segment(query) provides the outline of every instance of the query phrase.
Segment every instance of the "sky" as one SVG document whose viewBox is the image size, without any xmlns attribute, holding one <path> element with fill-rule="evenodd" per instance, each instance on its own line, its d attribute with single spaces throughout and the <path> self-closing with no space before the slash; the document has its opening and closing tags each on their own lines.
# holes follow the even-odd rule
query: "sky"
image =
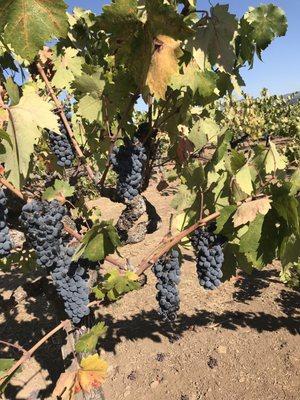
<svg viewBox="0 0 300 400">
<path fill-rule="evenodd" d="M 229 4 L 230 11 L 240 17 L 246 12 L 249 6 L 257 6 L 263 3 L 267 3 L 271 2 L 280 7 L 286 12 L 289 26 L 286 36 L 275 40 L 263 54 L 263 62 L 256 60 L 253 69 L 243 68 L 241 72 L 246 84 L 245 91 L 253 96 L 257 96 L 263 87 L 267 87 L 272 94 L 284 94 L 297 91 L 300 91 L 300 27 L 298 26 L 300 22 L 300 0 L 274 0 L 270 1 L 264 0 L 234 0 L 220 1 L 211 0 L 211 4 Z M 91 10 L 98 14 L 101 10 L 102 6 L 111 2 L 108 0 L 66 0 L 70 12 L 76 6 Z M 198 0 L 198 7 L 202 9 L 210 9 L 209 0 Z"/>
</svg>

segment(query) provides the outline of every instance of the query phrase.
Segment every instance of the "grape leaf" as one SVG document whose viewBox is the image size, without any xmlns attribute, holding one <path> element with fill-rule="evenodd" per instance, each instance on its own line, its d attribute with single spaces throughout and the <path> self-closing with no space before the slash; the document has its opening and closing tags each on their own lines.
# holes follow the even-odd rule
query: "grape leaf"
<svg viewBox="0 0 300 400">
<path fill-rule="evenodd" d="M 82 116 L 85 119 L 89 122 L 95 122 L 93 121 L 102 122 L 102 101 L 98 98 L 88 94 L 89 95 L 86 95 L 80 99 L 77 105 L 78 111 L 78 115 Z"/>
<path fill-rule="evenodd" d="M 54 186 L 47 188 L 44 192 L 42 198 L 49 201 L 56 199 L 64 203 L 67 197 L 71 197 L 74 193 L 75 189 L 74 187 L 70 185 L 68 181 L 64 181 L 58 180 L 56 178 L 54 185 Z"/>
<path fill-rule="evenodd" d="M 236 177 L 236 181 L 240 188 L 243 192 L 249 195 L 252 193 L 253 189 L 252 183 L 252 179 L 249 166 L 247 165 L 245 165 L 237 172 Z"/>
<path fill-rule="evenodd" d="M 79 56 L 78 55 L 79 51 L 70 47 L 68 47 L 63 49 L 63 53 L 53 58 L 53 62 L 55 71 L 56 71 L 53 77 L 52 82 L 53 86 L 57 88 L 62 89 L 66 88 L 70 89 L 70 85 L 76 78 L 82 74 L 82 66 L 84 62 L 84 58 Z"/>
<path fill-rule="evenodd" d="M 195 145 L 195 150 L 199 150 L 209 141 L 213 143 L 217 143 L 217 139 L 221 132 L 218 124 L 214 120 L 207 118 L 202 118 L 196 122 L 192 128 L 190 132 L 188 137 L 191 142 Z"/>
<path fill-rule="evenodd" d="M 127 271 L 122 275 L 118 269 L 113 269 L 105 275 L 103 281 L 92 289 L 97 299 L 102 300 L 106 297 L 111 301 L 115 301 L 119 299 L 122 295 L 134 290 L 140 289 L 140 284 L 138 281 L 139 278 L 138 275 L 131 271 Z"/>
<path fill-rule="evenodd" d="M 116 248 L 121 245 L 121 243 L 115 228 L 111 221 L 106 222 L 104 221 L 94 225 L 84 236 L 81 243 L 73 257 L 74 262 L 80 258 L 80 257 L 89 259 L 91 261 L 99 261 L 103 260 L 108 255 L 114 252 Z"/>
<path fill-rule="evenodd" d="M 196 199 L 197 195 L 196 192 L 191 192 L 186 185 L 180 185 L 178 189 L 171 202 L 171 205 L 175 210 L 180 211 L 187 208 L 190 208 Z"/>
<path fill-rule="evenodd" d="M 102 95 L 105 85 L 105 81 L 101 79 L 100 74 L 102 70 L 98 69 L 97 71 L 90 75 L 90 74 L 85 73 L 80 76 L 79 75 L 73 83 L 72 82 L 72 87 L 76 88 L 76 93 L 81 94 L 79 95 L 86 94 L 91 94 L 95 97 L 96 96 L 100 97 Z"/>
<path fill-rule="evenodd" d="M 188 41 L 187 48 L 195 55 L 200 67 L 201 67 L 203 57 L 201 53 L 208 56 L 208 59 L 211 65 L 219 65 L 222 70 L 229 72 L 231 72 L 234 66 L 235 56 L 235 52 L 233 42 L 234 35 L 238 27 L 238 23 L 234 15 L 228 12 L 229 5 L 219 5 L 219 4 L 211 8 L 211 17 L 204 26 L 197 27 L 195 36 L 190 40 Z M 199 61 L 199 52 L 200 54 L 200 64 Z"/>
<path fill-rule="evenodd" d="M 0 0 L 0 30 L 4 31 L 4 39 L 5 43 L 10 44 L 18 55 L 30 61 L 33 60 L 37 53 L 43 46 L 45 42 L 56 37 L 66 37 L 68 27 L 66 11 L 67 6 L 63 0 L 12 0 L 8 2 L 7 0 Z"/>
<path fill-rule="evenodd" d="M 75 350 L 78 352 L 90 352 L 94 351 L 97 345 L 99 338 L 105 336 L 107 332 L 107 328 L 104 322 L 100 322 L 92 327 L 90 331 L 80 337 L 75 346 Z"/>
<path fill-rule="evenodd" d="M 18 104 L 18 103 L 20 99 L 19 89 L 17 85 L 16 85 L 11 77 L 6 78 L 5 87 L 8 93 L 11 103 L 12 106 Z"/>
<path fill-rule="evenodd" d="M 269 174 L 276 171 L 276 170 L 280 170 L 285 169 L 286 165 L 286 158 L 278 153 L 278 152 L 274 143 L 270 141 L 270 146 L 267 152 L 265 159 L 265 170 L 267 174 Z"/>
<path fill-rule="evenodd" d="M 220 233 L 223 229 L 225 225 L 231 218 L 232 214 L 236 211 L 237 207 L 236 205 L 230 205 L 222 208 L 220 212 L 220 215 L 217 220 L 217 227 L 215 231 L 216 233 Z"/>
<path fill-rule="evenodd" d="M 145 0 L 145 6 L 148 17 L 147 22 L 150 26 L 151 33 L 153 37 L 157 37 L 159 35 L 167 35 L 172 37 L 177 40 L 184 39 L 193 32 L 188 26 L 185 22 L 184 17 L 177 12 L 174 7 L 163 0 Z"/>
<path fill-rule="evenodd" d="M 41 134 L 40 128 L 47 128 L 59 133 L 57 117 L 51 111 L 51 105 L 47 103 L 33 91 L 31 87 L 26 87 L 18 105 L 10 107 L 10 114 L 11 118 L 8 124 L 7 132 L 9 135 L 13 144 L 13 149 L 10 145 L 6 146 L 6 154 L 0 156 L 1 162 L 5 163 L 6 171 L 9 171 L 9 180 L 18 188 L 20 188 L 29 171 L 29 167 L 30 159 L 34 149 L 34 145 Z"/>
<path fill-rule="evenodd" d="M 289 195 L 290 185 L 287 183 L 279 187 L 272 186 L 272 191 L 273 207 L 277 212 L 286 222 L 289 228 L 293 230 L 296 234 L 300 232 L 300 224 L 299 211 L 298 207 L 299 207 L 298 201 L 296 198 Z"/>
<path fill-rule="evenodd" d="M 243 16 L 253 29 L 252 33 L 252 37 L 256 45 L 258 54 L 263 50 L 267 48 L 268 46 L 276 36 L 285 36 L 287 29 L 287 20 L 284 11 L 280 8 L 272 4 L 263 4 L 258 7 L 254 8 L 250 7 L 248 12 Z"/>
<path fill-rule="evenodd" d="M 6 371 L 11 368 L 15 361 L 15 359 L 9 358 L 1 358 L 0 361 L 0 376 Z"/>
<path fill-rule="evenodd" d="M 101 27 L 108 32 L 109 32 L 116 36 L 120 35 L 125 38 L 131 35 L 135 30 L 137 26 L 138 20 L 138 7 L 137 9 L 138 4 L 137 0 L 116 0 L 109 5 L 103 6 L 102 10 L 103 10 L 102 14 L 100 18 L 101 22 Z"/>
<path fill-rule="evenodd" d="M 214 167 L 222 160 L 226 153 L 230 142 L 232 140 L 233 134 L 231 131 L 227 130 L 225 133 L 220 136 L 219 135 L 217 147 L 210 162 L 209 161 L 205 167 L 206 172 L 214 170 Z"/>
<path fill-rule="evenodd" d="M 188 87 L 192 90 L 193 94 L 199 93 L 200 96 L 205 97 L 209 97 L 213 95 L 217 89 L 217 74 L 212 71 L 206 70 L 201 71 L 198 66 L 195 62 L 191 61 L 187 66 L 183 66 L 182 73 L 178 73 L 173 75 L 171 79 L 170 85 L 174 90 Z"/>
<path fill-rule="evenodd" d="M 290 193 L 291 196 L 296 195 L 300 190 L 300 166 L 293 174 L 291 177 L 290 182 L 291 186 Z"/>
<path fill-rule="evenodd" d="M 149 88 L 150 92 L 157 98 L 165 99 L 165 95 L 167 87 L 171 80 L 172 76 L 178 72 L 178 50 L 180 43 L 172 38 L 164 35 L 158 35 L 156 39 L 157 45 L 152 55 L 150 66 L 148 72 L 146 79 L 146 84 Z"/>
<path fill-rule="evenodd" d="M 237 210 L 234 216 L 233 217 L 234 227 L 238 227 L 238 226 L 246 224 L 246 223 L 254 221 L 258 213 L 263 214 L 261 215 L 266 215 L 271 208 L 271 200 L 267 197 L 263 197 L 265 198 L 255 200 L 250 202 L 246 202 L 240 205 Z"/>
<path fill-rule="evenodd" d="M 243 253 L 249 253 L 257 251 L 259 244 L 261 236 L 262 229 L 265 216 L 264 215 L 258 214 L 255 219 L 255 220 L 250 223 L 247 232 L 241 237 L 240 244 L 240 251 Z"/>
<path fill-rule="evenodd" d="M 95 355 L 90 355 L 82 359 L 80 363 L 80 369 L 77 373 L 75 388 L 76 393 L 81 391 L 89 393 L 94 389 L 100 387 L 104 381 L 107 375 L 108 364 L 97 354 L 93 354 Z"/>
</svg>

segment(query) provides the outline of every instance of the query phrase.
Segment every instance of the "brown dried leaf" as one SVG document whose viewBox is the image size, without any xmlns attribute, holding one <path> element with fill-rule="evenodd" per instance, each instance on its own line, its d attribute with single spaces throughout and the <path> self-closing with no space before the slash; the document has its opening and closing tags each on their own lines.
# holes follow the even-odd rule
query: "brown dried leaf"
<svg viewBox="0 0 300 400">
<path fill-rule="evenodd" d="M 151 93 L 157 98 L 165 99 L 165 95 L 167 88 L 172 76 L 178 72 L 178 53 L 180 44 L 181 43 L 168 36 L 162 35 L 158 35 L 154 42 L 155 49 L 152 57 L 146 80 L 146 84 L 149 88 Z"/>
<path fill-rule="evenodd" d="M 270 206 L 271 201 L 269 198 L 265 197 L 264 198 L 249 202 L 246 202 L 239 206 L 233 218 L 234 227 L 236 227 L 253 221 L 256 217 L 258 213 L 263 214 L 261 215 L 266 215 L 271 208 L 271 204 Z"/>
<path fill-rule="evenodd" d="M 53 392 L 52 397 L 54 399 L 60 398 L 62 400 L 74 400 L 75 398 L 75 383 L 77 372 L 78 371 L 71 371 L 69 372 L 65 372 L 61 374 L 56 384 L 56 386 Z"/>
</svg>

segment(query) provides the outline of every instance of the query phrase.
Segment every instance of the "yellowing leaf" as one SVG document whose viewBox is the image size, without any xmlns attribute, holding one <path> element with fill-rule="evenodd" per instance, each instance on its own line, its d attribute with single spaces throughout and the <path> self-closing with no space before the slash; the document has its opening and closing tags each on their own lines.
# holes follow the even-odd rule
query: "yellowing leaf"
<svg viewBox="0 0 300 400">
<path fill-rule="evenodd" d="M 266 215 L 271 208 L 271 201 L 269 198 L 265 197 L 264 198 L 249 202 L 246 202 L 239 206 L 234 216 L 233 217 L 234 227 L 235 227 L 246 224 L 246 223 L 251 222 L 255 219 L 258 213 L 263 214 L 261 215 Z"/>
<path fill-rule="evenodd" d="M 286 161 L 285 157 L 279 154 L 274 143 L 270 141 L 270 147 L 267 153 L 265 160 L 265 169 L 267 174 L 269 174 L 276 171 L 276 170 L 280 170 L 285 169 L 286 165 Z"/>
<path fill-rule="evenodd" d="M 78 392 L 82 391 L 87 392 L 91 392 L 92 389 L 99 388 L 102 384 L 106 378 L 107 374 L 108 365 L 106 361 L 101 358 L 98 354 L 93 354 L 95 355 L 90 355 L 82 360 L 80 364 L 81 369 L 78 371 L 76 380 L 75 391 Z"/>
<path fill-rule="evenodd" d="M 23 96 L 18 104 L 10 108 L 10 120 L 8 124 L 7 132 L 12 140 L 13 147 L 6 145 L 6 154 L 2 155 L 0 161 L 5 163 L 6 171 L 9 171 L 9 180 L 18 188 L 20 188 L 29 171 L 30 159 L 34 149 L 34 145 L 41 134 L 40 128 L 47 128 L 59 133 L 57 118 L 51 111 L 51 105 L 38 96 L 31 87 L 25 88 Z"/>
<path fill-rule="evenodd" d="M 151 62 L 146 80 L 146 84 L 149 88 L 151 93 L 153 93 L 156 98 L 160 98 L 164 99 L 168 84 L 170 83 L 172 76 L 178 72 L 178 65 L 177 52 L 179 48 L 180 42 L 175 40 L 168 36 L 162 35 L 158 35 L 155 43 L 156 47 L 154 52 L 152 56 Z"/>
<path fill-rule="evenodd" d="M 251 194 L 253 189 L 252 184 L 252 182 L 250 170 L 248 165 L 246 165 L 242 167 L 236 175 L 236 181 L 240 188 L 243 192 L 249 195 Z"/>
</svg>

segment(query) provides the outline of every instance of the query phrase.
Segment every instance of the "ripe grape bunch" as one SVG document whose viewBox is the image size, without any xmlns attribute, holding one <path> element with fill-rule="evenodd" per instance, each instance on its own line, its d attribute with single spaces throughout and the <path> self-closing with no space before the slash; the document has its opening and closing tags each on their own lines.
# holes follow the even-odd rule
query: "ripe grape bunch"
<svg viewBox="0 0 300 400">
<path fill-rule="evenodd" d="M 81 259 L 76 262 L 71 261 L 74 253 L 74 248 L 61 246 L 59 257 L 56 262 L 55 266 L 51 273 L 52 278 L 58 293 L 64 301 L 65 310 L 70 319 L 75 323 L 79 323 L 82 318 L 88 315 L 90 311 L 88 306 L 89 300 L 88 278 L 86 260 Z"/>
<path fill-rule="evenodd" d="M 68 138 L 67 132 L 64 125 L 61 121 L 59 124 L 60 135 L 53 131 L 49 131 L 49 136 L 50 146 L 55 155 L 57 159 L 57 164 L 62 167 L 69 167 L 72 165 L 72 161 L 75 157 L 73 149 Z M 69 122 L 71 119 L 71 113 L 67 111 L 66 116 Z"/>
<path fill-rule="evenodd" d="M 28 240 L 36 252 L 37 258 L 37 264 L 44 267 L 52 267 L 59 257 L 60 247 L 62 243 L 61 234 L 63 227 L 62 219 L 65 214 L 66 216 L 66 210 L 56 199 L 50 202 L 44 201 L 33 201 L 25 205 L 22 210 L 20 221 L 24 228 Z"/>
<path fill-rule="evenodd" d="M 152 270 L 156 276 L 158 281 L 156 285 L 158 292 L 156 297 L 158 301 L 160 308 L 159 312 L 162 316 L 164 320 L 172 321 L 176 320 L 177 312 L 179 309 L 179 305 L 180 301 L 178 287 L 177 287 L 180 281 L 180 266 L 179 253 L 176 249 L 172 249 L 168 254 L 162 257 L 156 262 L 152 268 Z"/>
<path fill-rule="evenodd" d="M 208 289 L 212 290 L 217 288 L 221 283 L 220 279 L 222 278 L 223 274 L 221 269 L 224 261 L 224 256 L 222 248 L 223 239 L 221 237 L 214 234 L 209 230 L 197 229 L 191 239 L 192 243 L 197 255 L 197 271 L 200 284 L 204 289 Z"/>
<path fill-rule="evenodd" d="M 7 199 L 5 193 L 1 188 L 0 190 L 0 258 L 6 257 L 9 255 L 12 248 L 12 244 L 9 233 L 9 229 L 7 225 L 7 217 L 8 211 L 6 206 L 7 204 Z"/>
<path fill-rule="evenodd" d="M 119 147 L 114 147 L 110 159 L 114 170 L 119 176 L 117 187 L 117 193 L 122 201 L 128 200 L 130 201 L 140 193 L 142 183 L 145 164 L 147 157 L 145 148 L 136 137 L 132 141 L 128 139 L 125 140 L 123 145 Z"/>
</svg>

